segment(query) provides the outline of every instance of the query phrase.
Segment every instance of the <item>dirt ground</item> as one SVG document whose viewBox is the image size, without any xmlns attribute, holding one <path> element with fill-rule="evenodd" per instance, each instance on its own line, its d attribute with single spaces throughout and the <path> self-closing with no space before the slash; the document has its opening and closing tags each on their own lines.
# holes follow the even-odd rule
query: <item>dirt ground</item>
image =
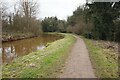
<svg viewBox="0 0 120 80">
<path fill-rule="evenodd" d="M 83 40 L 77 36 L 75 36 L 77 40 L 73 47 L 69 56 L 67 60 L 66 61 L 64 70 L 63 68 L 63 73 L 59 74 L 61 75 L 57 77 L 61 78 L 96 78 L 94 74 L 94 70 L 93 70 L 89 56 L 88 51 L 85 44 Z"/>
</svg>

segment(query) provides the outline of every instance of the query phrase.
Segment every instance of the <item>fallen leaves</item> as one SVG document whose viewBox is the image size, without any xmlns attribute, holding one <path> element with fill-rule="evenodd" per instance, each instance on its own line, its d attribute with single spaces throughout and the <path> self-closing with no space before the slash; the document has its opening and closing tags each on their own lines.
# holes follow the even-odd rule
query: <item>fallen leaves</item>
<svg viewBox="0 0 120 80">
<path fill-rule="evenodd" d="M 32 67 L 37 67 L 36 64 L 32 63 L 30 63 L 29 66 Z"/>
</svg>

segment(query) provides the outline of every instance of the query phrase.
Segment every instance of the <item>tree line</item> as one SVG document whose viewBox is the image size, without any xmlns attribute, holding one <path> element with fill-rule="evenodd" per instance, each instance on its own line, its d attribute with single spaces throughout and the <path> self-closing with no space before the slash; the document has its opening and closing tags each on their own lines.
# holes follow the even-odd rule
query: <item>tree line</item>
<svg viewBox="0 0 120 80">
<path fill-rule="evenodd" d="M 68 21 L 67 19 L 69 25 L 68 26 L 68 31 L 71 32 L 78 34 L 85 35 L 83 36 L 89 37 L 90 34 L 91 36 L 91 38 L 96 39 L 107 40 L 114 41 L 118 41 L 120 40 L 119 36 L 120 38 L 120 2 L 93 2 L 91 3 L 87 3 L 83 6 L 78 7 L 77 10 L 74 11 L 72 16 L 68 17 Z"/>
<path fill-rule="evenodd" d="M 40 34 L 42 32 L 60 32 L 73 33 L 87 37 L 95 39 L 107 40 L 114 41 L 119 41 L 120 39 L 119 37 L 120 33 L 120 2 L 94 2 L 94 1 L 90 3 L 86 2 L 87 3 L 82 6 L 79 6 L 73 13 L 73 15 L 68 17 L 67 20 L 68 21 L 62 20 L 60 20 L 56 17 L 47 17 L 43 20 L 40 20 L 36 18 L 36 15 L 38 10 L 38 6 L 37 2 L 34 1 L 30 2 L 27 0 L 26 1 L 26 2 L 20 0 L 18 3 L 14 4 L 14 11 L 12 12 L 6 12 L 6 7 L 7 6 L 3 5 L 2 10 L 2 22 L 3 28 L 2 26 L 3 32 L 12 32 L 16 33 L 17 32 L 24 33 L 28 32 L 33 33 L 36 35 Z"/>
<path fill-rule="evenodd" d="M 119 37 L 120 33 L 120 2 L 94 2 L 94 1 L 90 3 L 86 2 L 86 4 L 82 6 L 79 6 L 73 13 L 73 15 L 68 17 L 67 20 L 68 21 L 59 20 L 55 17 L 51 17 L 45 18 L 42 22 L 42 30 L 45 32 L 65 32 L 74 33 L 80 35 L 82 35 L 89 38 L 104 40 L 117 41 L 119 41 L 120 39 Z"/>
<path fill-rule="evenodd" d="M 41 21 L 36 18 L 38 6 L 39 6 L 38 3 L 33 0 L 32 1 L 26 0 L 27 1 L 21 0 L 19 0 L 19 1 L 15 3 L 12 5 L 13 9 L 11 12 L 9 6 L 7 6 L 7 3 L 1 3 L 2 7 L 2 30 L 4 34 L 4 32 L 7 33 L 18 33 L 16 32 L 21 33 L 31 33 L 37 35 L 42 32 L 41 29 Z"/>
<path fill-rule="evenodd" d="M 58 17 L 50 17 L 46 18 L 41 22 L 42 26 L 42 30 L 45 32 L 66 32 L 67 22 L 64 20 L 60 20 L 56 18 Z"/>
</svg>

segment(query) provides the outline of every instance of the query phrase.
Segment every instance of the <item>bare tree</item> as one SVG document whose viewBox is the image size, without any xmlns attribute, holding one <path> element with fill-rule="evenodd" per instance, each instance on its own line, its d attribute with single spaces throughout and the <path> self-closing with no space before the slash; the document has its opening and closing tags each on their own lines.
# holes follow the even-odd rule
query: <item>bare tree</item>
<svg viewBox="0 0 120 80">
<path fill-rule="evenodd" d="M 38 9 L 37 11 L 38 7 L 38 3 L 34 0 L 20 0 L 21 10 L 22 8 L 23 14 L 24 15 L 26 19 L 27 27 L 30 27 L 31 19 L 31 18 L 36 16 Z"/>
<path fill-rule="evenodd" d="M 23 11 L 25 15 L 25 16 L 30 17 L 35 17 L 37 12 L 38 6 L 37 2 L 36 2 L 33 0 L 22 0 L 21 4 Z"/>
<path fill-rule="evenodd" d="M 3 2 L 0 2 L 0 26 L 1 30 L 0 28 L 1 31 L 0 32 L 2 32 L 2 29 L 5 25 L 6 27 L 8 23 L 8 16 L 7 12 L 8 6 L 7 8 L 7 3 Z"/>
<path fill-rule="evenodd" d="M 34 0 L 18 0 L 18 1 L 11 5 L 14 10 L 10 11 L 7 10 L 7 14 L 5 13 L 6 7 L 2 8 L 1 12 L 4 12 L 4 15 L 8 16 L 6 17 L 3 16 L 2 25 L 3 23 L 4 27 L 3 29 L 5 33 L 7 32 L 11 34 L 14 33 L 18 33 L 16 32 L 21 33 L 27 33 L 25 32 L 29 33 L 36 34 L 38 30 L 38 34 L 39 33 L 41 29 L 40 28 L 40 21 L 37 20 L 36 17 L 38 7 L 38 3 Z"/>
</svg>

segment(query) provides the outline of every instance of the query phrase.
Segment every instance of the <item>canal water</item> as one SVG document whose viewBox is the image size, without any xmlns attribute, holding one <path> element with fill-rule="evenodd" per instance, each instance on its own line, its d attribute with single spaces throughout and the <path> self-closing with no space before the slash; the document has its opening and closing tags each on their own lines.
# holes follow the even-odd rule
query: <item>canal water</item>
<svg viewBox="0 0 120 80">
<path fill-rule="evenodd" d="M 2 52 L 2 62 L 5 63 L 11 63 L 15 58 L 26 55 L 32 52 L 36 52 L 35 51 L 44 49 L 46 44 L 57 40 L 63 38 L 63 36 L 57 35 L 48 34 L 44 34 L 39 37 L 32 38 L 20 40 L 17 41 L 7 42 L 2 43 L 2 50 L 1 48 Z"/>
</svg>

